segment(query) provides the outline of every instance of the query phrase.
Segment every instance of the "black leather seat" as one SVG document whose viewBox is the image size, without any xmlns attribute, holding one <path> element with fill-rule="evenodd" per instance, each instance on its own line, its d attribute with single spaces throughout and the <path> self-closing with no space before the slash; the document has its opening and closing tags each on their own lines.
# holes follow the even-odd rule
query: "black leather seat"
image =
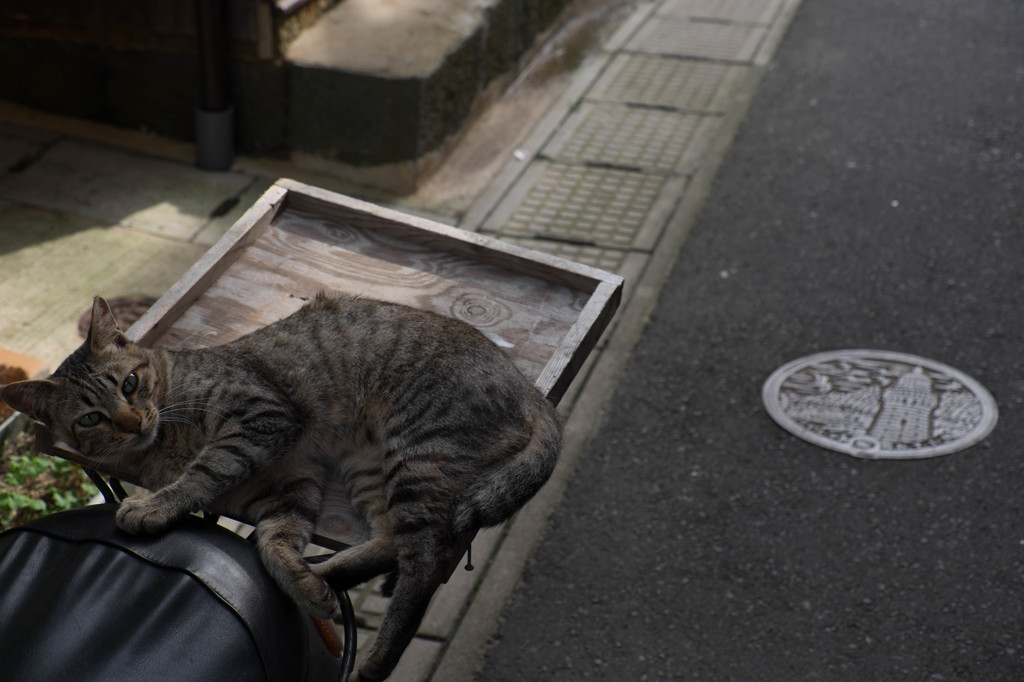
<svg viewBox="0 0 1024 682">
<path fill-rule="evenodd" d="M 163 680 L 300 681 L 308 678 L 311 646 L 310 621 L 274 584 L 248 541 L 223 528 L 198 518 L 188 518 L 170 531 L 153 537 L 127 535 L 114 526 L 115 504 L 107 504 L 56 514 L 0 534 L 0 679 L 11 681 Z"/>
</svg>

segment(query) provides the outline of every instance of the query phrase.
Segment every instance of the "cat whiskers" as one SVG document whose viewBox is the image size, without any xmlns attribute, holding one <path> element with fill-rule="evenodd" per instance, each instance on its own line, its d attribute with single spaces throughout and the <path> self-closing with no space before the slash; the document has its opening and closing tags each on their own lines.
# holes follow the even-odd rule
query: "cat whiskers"
<svg viewBox="0 0 1024 682">
<path fill-rule="evenodd" d="M 123 448 L 117 448 L 112 443 L 99 452 L 88 456 L 92 463 L 88 466 L 93 469 L 102 470 L 107 473 L 113 472 L 119 470 L 120 466 L 121 460 L 125 454 Z"/>
<path fill-rule="evenodd" d="M 159 420 L 166 422 L 175 422 L 200 426 L 197 417 L 208 413 L 223 420 L 230 418 L 228 414 L 220 410 L 211 407 L 204 401 L 196 399 L 173 402 L 163 406 L 158 406 Z"/>
</svg>

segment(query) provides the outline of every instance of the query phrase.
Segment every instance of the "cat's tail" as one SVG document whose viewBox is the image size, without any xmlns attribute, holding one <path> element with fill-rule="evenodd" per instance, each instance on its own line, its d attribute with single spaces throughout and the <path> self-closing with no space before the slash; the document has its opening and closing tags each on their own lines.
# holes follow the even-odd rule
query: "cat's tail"
<svg viewBox="0 0 1024 682">
<path fill-rule="evenodd" d="M 498 525 L 509 518 L 539 491 L 554 470 L 562 445 L 561 428 L 554 407 L 542 398 L 538 402 L 531 422 L 534 427 L 528 444 L 502 466 L 490 472 L 474 484 L 456 510 L 454 528 L 457 535 L 470 530 Z"/>
</svg>

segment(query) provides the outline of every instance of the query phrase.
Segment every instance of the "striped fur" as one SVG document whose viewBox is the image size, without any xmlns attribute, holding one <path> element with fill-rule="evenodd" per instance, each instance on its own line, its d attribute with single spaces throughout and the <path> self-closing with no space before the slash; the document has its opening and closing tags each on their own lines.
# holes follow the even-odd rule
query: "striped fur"
<svg viewBox="0 0 1024 682">
<path fill-rule="evenodd" d="M 155 533 L 190 512 L 241 508 L 255 522 L 261 559 L 284 590 L 315 616 L 327 618 L 338 614 L 337 593 L 384 573 L 392 574 L 393 596 L 374 644 L 359 668 L 360 680 L 387 678 L 415 632 L 430 599 L 477 529 L 503 522 L 536 493 L 550 475 L 560 450 L 560 429 L 553 408 L 493 343 L 467 324 L 411 308 L 364 299 L 320 295 L 293 315 L 223 347 L 171 352 L 137 347 L 123 337 L 103 299 L 96 299 L 89 339 L 46 380 L 22 382 L 3 388 L 2 399 L 50 427 L 55 436 L 110 469 L 129 459 L 143 458 L 144 486 L 154 492 L 130 497 L 120 507 L 116 522 L 129 533 Z M 355 509 L 372 533 L 369 541 L 311 566 L 300 558 L 319 517 L 325 481 L 343 481 Z"/>
</svg>

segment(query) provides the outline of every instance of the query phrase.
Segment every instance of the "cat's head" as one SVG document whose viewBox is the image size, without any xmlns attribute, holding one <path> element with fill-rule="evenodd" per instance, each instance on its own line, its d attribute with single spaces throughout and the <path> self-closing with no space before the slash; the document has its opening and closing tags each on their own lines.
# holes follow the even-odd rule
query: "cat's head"
<svg viewBox="0 0 1024 682">
<path fill-rule="evenodd" d="M 11 407 L 48 426 L 55 442 L 62 443 L 91 458 L 102 459 L 145 449 L 156 440 L 158 415 L 155 403 L 160 381 L 151 352 L 129 341 L 118 327 L 107 303 L 98 296 L 94 301 L 90 329 L 86 341 L 59 366 L 48 379 L 16 382 L 0 388 L 0 398 Z"/>
</svg>

